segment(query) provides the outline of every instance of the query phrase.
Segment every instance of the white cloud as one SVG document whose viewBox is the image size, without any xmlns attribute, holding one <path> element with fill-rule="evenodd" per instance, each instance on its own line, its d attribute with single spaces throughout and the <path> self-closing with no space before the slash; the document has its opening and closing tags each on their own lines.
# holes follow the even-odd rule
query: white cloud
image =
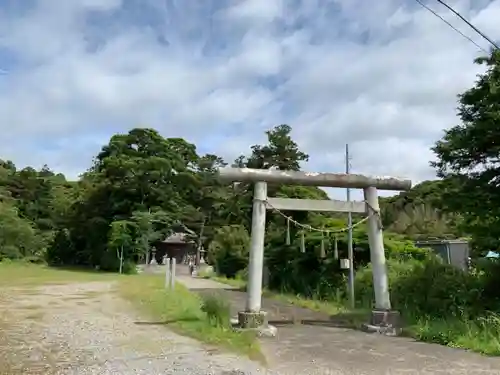
<svg viewBox="0 0 500 375">
<path fill-rule="evenodd" d="M 386 175 L 405 175 L 417 181 L 434 176 L 428 162 L 432 155 L 429 149 L 446 128 L 455 124 L 456 95 L 471 85 L 480 69 L 471 62 L 478 54 L 477 48 L 415 2 L 387 1 L 367 4 L 365 0 L 238 0 L 210 0 L 200 3 L 170 0 L 164 2 L 131 0 L 87 0 L 71 1 L 39 0 L 29 9 L 17 2 L 9 8 L 0 4 L 0 122 L 3 158 L 12 158 L 17 164 L 50 165 L 74 177 L 87 168 L 98 149 L 113 133 L 141 125 L 155 127 L 166 136 L 183 136 L 199 145 L 202 150 L 215 152 L 231 158 L 247 151 L 246 147 L 262 140 L 264 130 L 281 123 L 293 125 L 295 138 L 311 156 L 310 170 L 343 171 L 344 144 L 351 144 L 353 170 Z M 500 38 L 496 20 L 500 17 L 500 0 L 450 2 L 493 38 Z M 489 45 L 438 3 L 428 2 L 430 6 L 484 47 Z"/>
<path fill-rule="evenodd" d="M 275 19 L 283 16 L 283 14 L 286 8 L 284 0 L 269 1 L 265 0 L 245 0 L 239 1 L 235 5 L 228 7 L 226 13 L 230 18 L 234 18 L 238 21 L 242 20 L 246 20 L 251 24 L 248 26 L 254 26 L 254 22 L 263 22 L 267 23 L 271 22 Z"/>
</svg>

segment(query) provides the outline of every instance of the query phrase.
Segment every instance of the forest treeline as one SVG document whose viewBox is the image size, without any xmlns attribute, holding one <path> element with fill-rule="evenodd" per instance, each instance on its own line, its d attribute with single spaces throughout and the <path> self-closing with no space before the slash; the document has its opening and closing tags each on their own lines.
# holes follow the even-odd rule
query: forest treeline
<svg viewBox="0 0 500 375">
<path fill-rule="evenodd" d="M 210 249 L 215 236 L 222 231 L 232 231 L 234 235 L 218 237 L 232 238 L 246 235 L 250 229 L 251 213 L 251 186 L 247 184 L 220 184 L 216 178 L 216 170 L 228 164 L 218 155 L 198 155 L 195 145 L 183 139 L 163 137 L 154 129 L 136 128 L 127 133 L 114 135 L 96 157 L 92 166 L 76 181 L 68 181 L 63 174 L 52 171 L 46 166 L 39 170 L 29 167 L 18 169 L 12 161 L 0 161 L 0 205 L 1 241 L 0 254 L 1 258 L 28 258 L 34 261 L 47 261 L 51 264 L 97 266 L 105 270 L 117 270 L 122 248 L 124 259 L 128 264 L 142 259 L 152 242 L 168 235 L 175 227 L 184 226 L 199 234 L 203 225 L 203 247 Z M 441 206 L 441 181 L 430 181 L 418 185 L 409 192 L 381 200 L 387 241 L 407 243 L 416 238 L 456 236 L 461 234 L 456 224 L 456 216 L 445 214 Z M 248 154 L 238 158 L 231 164 L 238 167 L 275 168 L 286 170 L 298 170 L 309 158 L 291 137 L 291 126 L 280 125 L 267 132 L 268 144 L 253 146 Z M 333 230 L 346 227 L 346 217 L 342 214 L 305 213 L 299 212 L 289 214 L 301 223 Z M 326 193 L 319 188 L 294 186 L 269 186 L 269 195 L 298 198 L 328 199 Z M 268 236 L 284 243 L 286 235 L 286 221 L 279 215 L 269 214 Z M 357 250 L 362 253 L 357 258 L 363 263 L 368 261 L 365 230 L 362 225 L 354 234 Z M 307 232 L 306 237 L 313 249 L 320 240 L 318 236 Z M 339 235 L 337 241 L 341 254 L 346 248 L 346 235 Z M 291 237 L 299 239 L 298 228 L 291 228 Z M 333 237 L 325 240 L 332 247 Z"/>
</svg>

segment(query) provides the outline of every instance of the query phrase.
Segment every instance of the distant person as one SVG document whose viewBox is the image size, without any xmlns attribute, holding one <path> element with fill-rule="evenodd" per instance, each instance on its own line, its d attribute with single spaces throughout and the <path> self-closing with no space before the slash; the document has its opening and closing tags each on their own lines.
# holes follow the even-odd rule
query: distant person
<svg viewBox="0 0 500 375">
<path fill-rule="evenodd" d="M 192 259 L 190 259 L 189 262 L 189 273 L 192 277 L 194 270 L 194 265 Z"/>
</svg>

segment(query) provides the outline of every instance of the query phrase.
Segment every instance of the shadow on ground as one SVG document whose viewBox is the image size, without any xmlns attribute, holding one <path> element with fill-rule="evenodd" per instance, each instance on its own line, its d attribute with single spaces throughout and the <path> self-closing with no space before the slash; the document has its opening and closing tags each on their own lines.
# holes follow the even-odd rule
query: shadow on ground
<svg viewBox="0 0 500 375">
<path fill-rule="evenodd" d="M 135 321 L 134 324 L 137 325 L 167 325 L 178 322 L 189 322 L 200 321 L 200 319 L 195 317 L 190 318 L 174 319 L 162 321 L 150 321 L 152 322 L 144 321 Z"/>
<path fill-rule="evenodd" d="M 295 325 L 299 324 L 303 325 L 318 326 L 338 328 L 353 329 L 357 330 L 361 328 L 362 323 L 364 323 L 366 319 L 366 315 L 359 313 L 354 313 L 352 314 L 341 314 L 333 315 L 325 319 L 287 319 L 269 320 L 269 324 L 278 327 L 285 327 L 291 325 Z"/>
<path fill-rule="evenodd" d="M 68 266 L 49 265 L 47 268 L 58 271 L 72 272 L 76 274 L 83 274 L 81 273 L 96 275 L 118 275 L 116 272 L 108 271 L 101 270 L 93 268 L 76 266 Z"/>
</svg>

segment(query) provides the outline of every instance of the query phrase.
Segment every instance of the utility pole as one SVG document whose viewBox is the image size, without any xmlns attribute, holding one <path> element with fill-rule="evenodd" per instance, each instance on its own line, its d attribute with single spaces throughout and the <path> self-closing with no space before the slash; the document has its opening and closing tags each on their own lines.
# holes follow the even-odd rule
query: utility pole
<svg viewBox="0 0 500 375">
<path fill-rule="evenodd" d="M 355 305 L 354 280 L 354 271 L 353 242 L 352 219 L 352 213 L 348 211 L 348 248 L 349 270 L 349 276 L 348 280 L 349 286 L 349 296 L 351 308 L 354 309 Z M 346 174 L 350 174 L 350 166 L 349 147 L 346 143 L 345 154 L 346 170 Z M 346 200 L 350 203 L 350 188 L 346 188 Z"/>
</svg>

